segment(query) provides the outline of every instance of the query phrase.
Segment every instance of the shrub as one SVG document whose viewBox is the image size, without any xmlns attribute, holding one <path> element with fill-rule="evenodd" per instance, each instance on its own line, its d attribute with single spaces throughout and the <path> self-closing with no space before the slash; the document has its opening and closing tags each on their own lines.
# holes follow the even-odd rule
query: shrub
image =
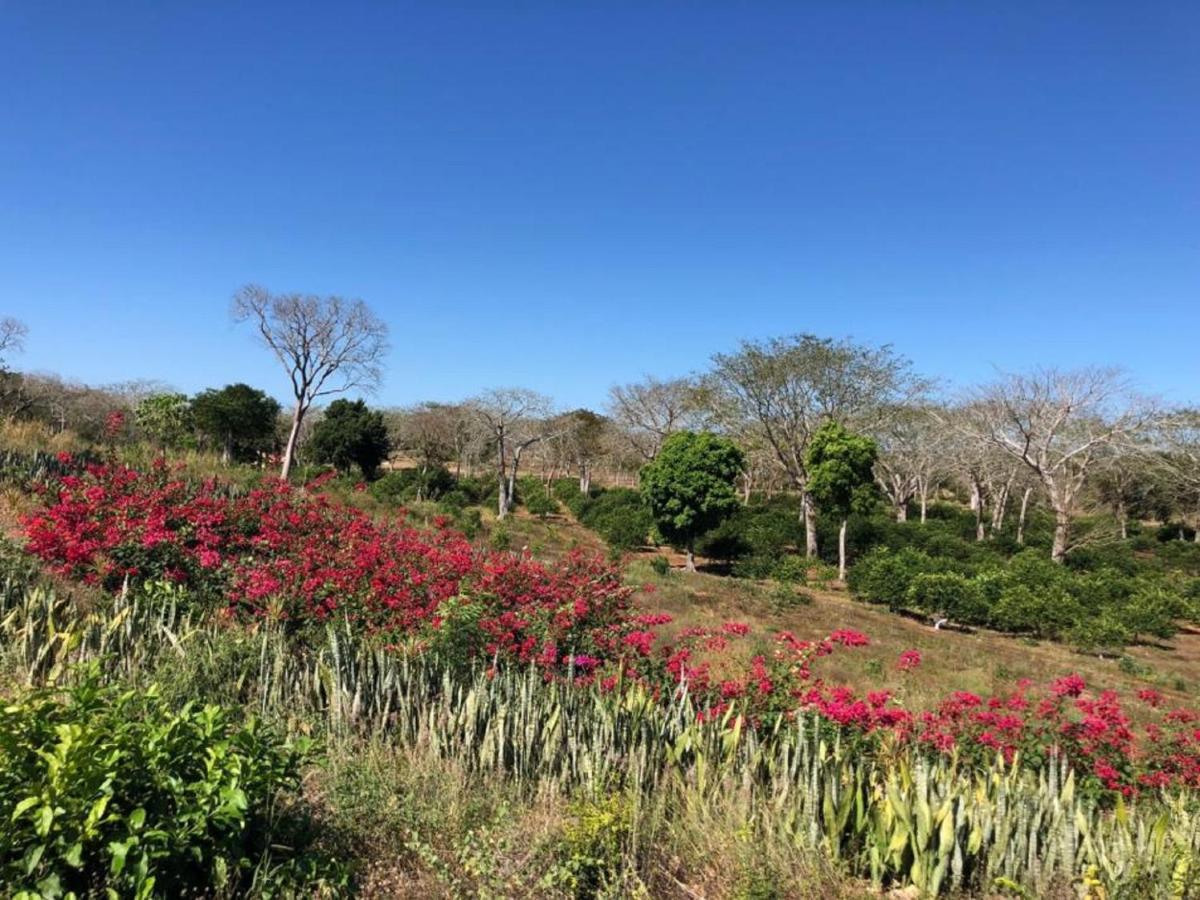
<svg viewBox="0 0 1200 900">
<path fill-rule="evenodd" d="M 908 590 L 913 580 L 920 574 L 945 571 L 944 564 L 921 551 L 909 548 L 893 551 L 888 548 L 878 548 L 865 556 L 851 568 L 848 578 L 848 586 L 852 595 L 868 602 L 885 604 L 894 609 L 901 609 L 908 601 Z"/>
<path fill-rule="evenodd" d="M 612 548 L 619 551 L 635 549 L 645 545 L 653 528 L 653 518 L 640 493 L 631 489 L 615 488 L 603 492 L 588 503 L 580 520 L 586 526 L 597 532 Z"/>
<path fill-rule="evenodd" d="M 253 879 L 256 868 L 270 870 L 273 883 L 284 888 L 290 875 L 296 882 L 316 880 L 334 871 L 310 852 L 299 802 L 300 766 L 306 749 L 286 744 L 253 721 L 240 726 L 220 707 L 170 706 L 153 691 L 119 691 L 87 678 L 69 691 L 37 690 L 7 705 L 0 714 L 0 870 L 5 887 L 17 895 L 56 897 L 69 892 L 86 897 L 103 890 L 114 896 L 192 896 L 235 893 Z"/>
<path fill-rule="evenodd" d="M 371 493 L 378 501 L 391 505 L 399 505 L 403 503 L 422 500 L 438 500 L 457 488 L 454 478 L 449 471 L 442 467 L 430 467 L 424 470 L 413 468 L 390 471 L 371 484 Z"/>
<path fill-rule="evenodd" d="M 657 554 L 651 558 L 649 563 L 652 570 L 655 574 L 661 577 L 669 576 L 671 570 L 669 560 L 661 554 Z"/>
<path fill-rule="evenodd" d="M 1118 648 L 1130 642 L 1135 636 L 1119 617 L 1108 609 L 1096 615 L 1086 616 L 1069 628 L 1065 636 L 1072 645 L 1082 650 L 1101 650 Z"/>
<path fill-rule="evenodd" d="M 559 503 L 539 480 L 535 478 L 521 479 L 518 494 L 518 499 L 530 514 L 544 518 L 549 515 L 559 512 Z"/>
<path fill-rule="evenodd" d="M 784 557 L 775 564 L 771 571 L 771 577 L 778 581 L 789 584 L 802 585 L 806 584 L 808 577 L 809 561 L 804 556 L 790 555 Z"/>
<path fill-rule="evenodd" d="M 728 564 L 731 564 L 750 553 L 752 548 L 743 535 L 744 521 L 740 521 L 742 517 L 735 515 L 700 537 L 696 543 L 696 552 L 701 556 Z"/>
<path fill-rule="evenodd" d="M 941 614 L 956 622 L 971 624 L 980 624 L 987 620 L 987 609 L 981 591 L 973 581 L 960 574 L 947 572 L 943 573 L 920 573 L 912 579 L 906 592 L 907 604 L 913 608 L 931 614 Z"/>
</svg>

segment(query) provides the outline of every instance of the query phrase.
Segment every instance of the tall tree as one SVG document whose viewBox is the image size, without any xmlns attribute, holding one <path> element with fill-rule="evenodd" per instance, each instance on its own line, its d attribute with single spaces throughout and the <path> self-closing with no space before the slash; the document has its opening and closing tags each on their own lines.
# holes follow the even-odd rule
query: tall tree
<svg viewBox="0 0 1200 900">
<path fill-rule="evenodd" d="M 836 516 L 840 520 L 838 565 L 839 579 L 846 580 L 846 532 L 850 514 L 869 512 L 875 500 L 874 468 L 877 456 L 877 446 L 871 438 L 850 432 L 839 423 L 831 421 L 821 426 L 812 436 L 807 449 L 805 462 L 808 475 L 808 490 L 819 511 Z"/>
<path fill-rule="evenodd" d="M 305 416 L 319 398 L 356 389 L 368 391 L 377 387 L 382 376 L 382 363 L 388 348 L 386 325 L 360 300 L 349 300 L 336 296 L 323 297 L 299 294 L 273 294 L 258 285 L 247 285 L 236 294 L 233 303 L 233 315 L 236 321 L 253 323 L 261 340 L 275 355 L 290 378 L 295 403 L 280 476 L 287 479 L 294 461 L 297 440 Z"/>
<path fill-rule="evenodd" d="M 879 451 L 875 470 L 877 481 L 892 506 L 897 522 L 907 521 L 908 505 L 913 500 L 919 501 L 920 521 L 925 522 L 929 497 L 944 477 L 946 448 L 942 439 L 941 429 L 927 408 L 922 407 L 905 407 L 896 410 L 875 436 Z"/>
<path fill-rule="evenodd" d="M 665 438 L 676 431 L 694 424 L 695 401 L 694 384 L 685 378 L 662 380 L 647 376 L 644 381 L 611 387 L 609 394 L 608 414 L 610 418 L 621 431 L 632 448 L 646 461 L 654 460 Z"/>
<path fill-rule="evenodd" d="M 1159 452 L 1155 458 L 1155 465 L 1161 484 L 1162 491 L 1182 520 L 1193 525 L 1194 542 L 1200 543 L 1200 409 L 1185 409 L 1175 411 L 1163 417 L 1157 424 L 1155 437 Z"/>
<path fill-rule="evenodd" d="M 817 554 L 815 510 L 808 491 L 808 475 L 805 456 L 811 437 L 821 425 L 831 420 L 870 434 L 878 431 L 895 411 L 914 402 L 926 389 L 928 384 L 914 374 L 910 363 L 887 346 L 874 347 L 802 334 L 784 338 L 744 342 L 736 353 L 715 355 L 711 372 L 705 379 L 708 401 L 724 429 L 752 436 L 771 448 L 794 489 L 800 494 L 806 526 L 806 552 L 811 557 Z"/>
<path fill-rule="evenodd" d="M 717 526 L 741 506 L 735 484 L 745 462 L 741 451 L 732 441 L 711 433 L 678 431 L 664 440 L 655 458 L 640 471 L 641 488 L 661 534 L 676 547 L 686 551 L 686 570 L 695 571 L 694 543 L 699 536 Z"/>
<path fill-rule="evenodd" d="M 24 347 L 24 341 L 28 333 L 27 326 L 21 321 L 11 317 L 2 317 L 0 321 L 0 415 L 19 417 L 29 406 L 29 399 L 25 390 L 24 379 L 18 374 L 9 370 L 7 357 L 11 352 L 20 352 Z"/>
<path fill-rule="evenodd" d="M 192 412 L 198 431 L 221 448 L 223 463 L 228 464 L 235 459 L 246 461 L 256 458 L 259 452 L 269 450 L 275 445 L 276 421 L 280 412 L 280 404 L 263 392 L 243 383 L 236 383 L 217 389 L 207 389 L 192 399 Z"/>
<path fill-rule="evenodd" d="M 1072 518 L 1083 487 L 1108 448 L 1141 432 L 1151 420 L 1150 404 L 1134 396 L 1117 369 L 1087 368 L 1070 371 L 1047 368 L 1024 374 L 1008 375 L 974 392 L 964 414 L 950 421 L 963 432 L 1026 465 L 1042 484 L 1056 522 L 1050 558 L 1061 564 L 1070 548 Z"/>
<path fill-rule="evenodd" d="M 562 424 L 565 448 L 575 468 L 579 481 L 579 490 L 585 495 L 590 492 L 594 466 L 607 449 L 606 436 L 608 422 L 604 417 L 590 410 L 580 408 L 565 414 Z"/>
<path fill-rule="evenodd" d="M 351 401 L 340 399 L 331 403 L 315 426 L 308 447 L 314 461 L 331 464 L 342 472 L 349 471 L 352 466 L 358 466 L 366 480 L 374 479 L 382 462 L 387 458 L 390 448 L 388 432 L 381 412 L 369 409 L 363 400 Z"/>
<path fill-rule="evenodd" d="M 24 341 L 28 334 L 28 327 L 22 322 L 12 317 L 2 317 L 0 321 L 0 369 L 4 369 L 7 364 L 6 355 L 10 352 L 20 352 L 24 347 Z"/>
<path fill-rule="evenodd" d="M 495 455 L 499 493 L 497 515 L 501 520 L 506 517 L 514 502 L 517 475 L 522 456 L 532 446 L 556 433 L 549 425 L 551 402 L 546 396 L 533 391 L 517 388 L 489 390 L 467 402 L 491 444 Z"/>
</svg>

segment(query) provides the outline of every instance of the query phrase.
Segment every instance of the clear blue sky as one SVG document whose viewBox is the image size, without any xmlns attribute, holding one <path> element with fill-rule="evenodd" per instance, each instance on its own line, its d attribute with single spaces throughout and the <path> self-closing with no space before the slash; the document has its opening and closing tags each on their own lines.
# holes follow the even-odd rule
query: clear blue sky
<svg viewBox="0 0 1200 900">
<path fill-rule="evenodd" d="M 894 344 L 928 374 L 963 383 L 1033 364 L 1121 363 L 1147 388 L 1182 402 L 1200 399 L 1200 5 L 1141 3 L 541 3 L 481 4 L 8 2 L 0 3 L 0 313 L 24 318 L 32 331 L 20 365 L 98 383 L 153 376 L 188 391 L 241 379 L 283 396 L 287 384 L 273 361 L 227 320 L 228 299 L 240 284 L 363 297 L 391 324 L 394 346 L 380 402 L 459 398 L 486 386 L 529 385 L 570 405 L 599 404 L 612 382 L 693 371 L 740 339 L 806 331 Z"/>
</svg>

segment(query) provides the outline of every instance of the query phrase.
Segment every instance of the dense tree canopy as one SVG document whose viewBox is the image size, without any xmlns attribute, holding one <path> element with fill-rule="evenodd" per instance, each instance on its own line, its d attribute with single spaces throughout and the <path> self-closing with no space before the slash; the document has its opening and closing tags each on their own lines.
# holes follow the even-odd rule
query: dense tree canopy
<svg viewBox="0 0 1200 900">
<path fill-rule="evenodd" d="M 641 470 L 641 486 L 661 535 L 674 545 L 686 550 L 688 570 L 694 569 L 694 548 L 696 539 L 737 510 L 740 504 L 735 485 L 744 464 L 743 453 L 731 440 L 707 432 L 675 432 L 664 440 L 655 459 Z"/>
<path fill-rule="evenodd" d="M 235 459 L 241 461 L 253 460 L 259 453 L 275 446 L 277 418 L 280 412 L 280 404 L 263 392 L 243 383 L 236 383 L 217 389 L 209 389 L 197 395 L 192 402 L 192 412 L 197 429 L 222 449 L 223 459 L 227 462 Z"/>
<path fill-rule="evenodd" d="M 869 512 L 876 498 L 874 471 L 878 450 L 875 441 L 868 437 L 851 432 L 839 423 L 830 420 L 813 433 L 806 454 L 805 462 L 808 473 L 808 491 L 820 512 L 835 516 L 842 523 L 839 532 L 839 577 L 844 579 L 846 572 L 845 534 L 848 517 L 854 512 Z"/>
<path fill-rule="evenodd" d="M 315 461 L 331 464 L 344 473 L 356 465 L 367 479 L 373 479 L 381 463 L 386 459 L 390 449 L 388 432 L 381 412 L 370 410 L 362 399 L 354 401 L 340 400 L 332 402 L 314 429 L 307 448 Z"/>
</svg>

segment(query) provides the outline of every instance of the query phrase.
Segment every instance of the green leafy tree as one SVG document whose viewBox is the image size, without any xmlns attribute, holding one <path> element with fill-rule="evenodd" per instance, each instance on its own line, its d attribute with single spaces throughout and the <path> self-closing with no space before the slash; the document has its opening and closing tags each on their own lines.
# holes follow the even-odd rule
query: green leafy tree
<svg viewBox="0 0 1200 900">
<path fill-rule="evenodd" d="M 309 449 L 314 461 L 331 464 L 340 471 L 347 471 L 356 464 L 367 479 L 373 479 L 381 463 L 386 459 L 390 449 L 390 440 L 382 413 L 368 408 L 364 401 L 337 400 L 330 404 L 321 420 L 315 427 L 309 443 Z"/>
<path fill-rule="evenodd" d="M 877 496 L 873 472 L 877 456 L 877 445 L 871 438 L 851 432 L 837 422 L 827 422 L 814 432 L 805 455 L 805 465 L 809 475 L 808 488 L 809 495 L 822 513 L 837 516 L 841 522 L 839 533 L 839 578 L 844 580 L 846 576 L 846 534 L 848 517 L 855 512 L 869 512 Z"/>
<path fill-rule="evenodd" d="M 134 414 L 135 421 L 139 430 L 162 450 L 183 446 L 191 435 L 194 422 L 189 397 L 180 393 L 158 393 L 146 397 L 137 404 Z"/>
<path fill-rule="evenodd" d="M 642 469 L 640 475 L 641 487 L 660 533 L 673 545 L 686 551 L 688 571 L 695 571 L 694 554 L 695 541 L 698 537 L 718 525 L 741 506 L 736 489 L 736 480 L 744 465 L 744 458 L 740 449 L 729 440 L 707 432 L 698 433 L 682 431 L 673 433 L 665 439 L 655 459 Z"/>
<path fill-rule="evenodd" d="M 269 450 L 275 444 L 277 420 L 281 408 L 278 402 L 263 392 L 243 383 L 236 383 L 217 389 L 209 389 L 197 395 L 192 402 L 192 411 L 197 429 L 222 448 L 222 459 L 227 464 L 234 459 L 245 461 L 253 460 L 261 450 Z"/>
</svg>

